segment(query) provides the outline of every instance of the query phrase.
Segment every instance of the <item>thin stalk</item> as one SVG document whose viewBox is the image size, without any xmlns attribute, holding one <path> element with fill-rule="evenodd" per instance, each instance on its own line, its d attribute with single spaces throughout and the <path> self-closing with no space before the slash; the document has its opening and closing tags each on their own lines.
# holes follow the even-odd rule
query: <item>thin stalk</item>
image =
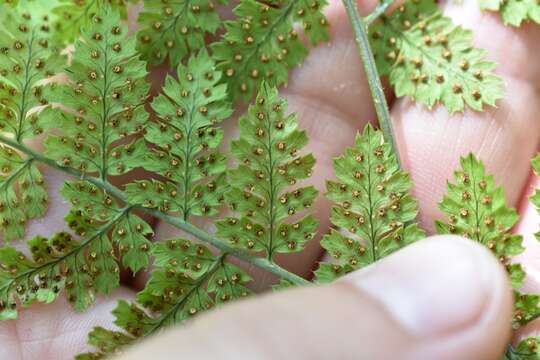
<svg viewBox="0 0 540 360">
<path fill-rule="evenodd" d="M 385 1 L 381 1 L 379 5 L 368 15 L 363 18 L 363 23 L 364 21 L 365 26 L 369 26 L 388 10 L 389 7 L 393 4 L 394 0 L 383 0 Z"/>
<path fill-rule="evenodd" d="M 396 145 L 394 131 L 388 106 L 379 76 L 374 57 L 369 42 L 366 29 L 368 24 L 361 18 L 356 5 L 355 0 L 342 0 L 345 7 L 351 23 L 355 38 L 364 67 L 368 82 L 371 92 L 380 127 L 386 141 L 390 146 L 396 157 L 398 163 L 401 168 L 401 161 L 398 150 Z"/>
<path fill-rule="evenodd" d="M 181 218 L 163 213 L 157 210 L 147 208 L 134 204 L 130 204 L 126 195 L 119 189 L 105 180 L 84 174 L 72 168 L 63 166 L 55 161 L 20 144 L 12 139 L 0 136 L 0 142 L 13 148 L 25 154 L 31 158 L 51 168 L 56 169 L 97 186 L 123 202 L 127 205 L 138 209 L 170 224 L 194 236 L 200 240 L 212 245 L 225 253 L 229 254 L 272 273 L 297 285 L 307 285 L 311 283 L 303 278 L 282 268 L 268 259 L 256 256 L 244 251 L 231 247 L 227 243 L 216 238 Z"/>
</svg>

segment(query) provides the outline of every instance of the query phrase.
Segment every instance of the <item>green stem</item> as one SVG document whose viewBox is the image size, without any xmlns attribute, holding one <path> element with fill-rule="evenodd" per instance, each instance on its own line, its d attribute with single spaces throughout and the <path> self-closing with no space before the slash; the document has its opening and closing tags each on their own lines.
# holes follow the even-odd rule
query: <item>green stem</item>
<svg viewBox="0 0 540 360">
<path fill-rule="evenodd" d="M 253 254 L 231 247 L 225 242 L 218 239 L 179 217 L 169 215 L 154 209 L 145 208 L 137 204 L 130 204 L 126 195 L 119 189 L 105 180 L 84 174 L 72 168 L 64 166 L 53 160 L 22 145 L 11 139 L 0 135 L 0 142 L 13 148 L 40 162 L 49 167 L 56 169 L 80 179 L 93 184 L 125 203 L 129 206 L 137 208 L 184 231 L 230 255 L 234 256 L 251 264 L 266 270 L 297 285 L 307 285 L 311 282 L 282 268 L 278 265 L 268 259 L 252 255 Z"/>
<path fill-rule="evenodd" d="M 394 132 L 390 114 L 381 81 L 380 80 L 375 61 L 369 42 L 366 29 L 367 25 L 360 15 L 357 8 L 354 0 L 342 0 L 348 14 L 355 36 L 355 40 L 358 46 L 360 55 L 363 63 L 368 82 L 371 92 L 375 109 L 377 114 L 380 127 L 384 135 L 386 141 L 390 146 L 395 155 L 399 165 L 401 166 L 401 161 L 398 150 L 396 145 Z"/>
<path fill-rule="evenodd" d="M 381 1 L 379 5 L 368 15 L 363 18 L 363 23 L 367 26 L 369 26 L 388 10 L 389 7 L 393 4 L 394 0 L 383 0 L 385 1 Z"/>
</svg>

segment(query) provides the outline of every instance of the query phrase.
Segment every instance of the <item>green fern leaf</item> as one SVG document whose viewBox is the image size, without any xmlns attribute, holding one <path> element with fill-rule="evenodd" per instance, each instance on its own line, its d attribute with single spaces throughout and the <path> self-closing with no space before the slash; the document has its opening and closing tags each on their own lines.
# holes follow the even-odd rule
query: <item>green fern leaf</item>
<svg viewBox="0 0 540 360">
<path fill-rule="evenodd" d="M 312 186 L 295 188 L 298 182 L 311 176 L 315 162 L 313 155 L 303 155 L 299 153 L 308 141 L 307 133 L 299 129 L 296 114 L 287 115 L 287 103 L 278 97 L 277 89 L 263 84 L 254 105 L 250 106 L 248 113 L 239 120 L 240 138 L 232 143 L 231 151 L 242 164 L 230 172 L 228 181 L 232 187 L 225 197 L 227 202 L 238 215 L 217 222 L 217 235 L 229 241 L 232 246 L 251 251 L 264 251 L 270 259 L 276 253 L 296 252 L 302 250 L 306 243 L 313 238 L 318 222 L 312 215 L 301 216 L 302 212 L 311 207 L 318 191 Z"/>
<path fill-rule="evenodd" d="M 409 175 L 400 170 L 397 161 L 388 144 L 384 142 L 381 132 L 368 125 L 362 134 L 357 135 L 355 146 L 346 150 L 345 155 L 334 160 L 334 170 L 338 181 L 327 181 L 327 197 L 336 204 L 332 210 L 331 222 L 337 227 L 348 232 L 334 230 L 323 238 L 321 244 L 328 253 L 337 260 L 334 264 L 322 263 L 316 273 L 317 279 L 321 282 L 328 282 L 353 270 L 364 267 L 425 236 L 424 232 L 412 223 L 417 217 L 417 203 L 409 193 L 412 186 Z"/>
<path fill-rule="evenodd" d="M 220 304 L 250 295 L 250 291 L 245 286 L 251 279 L 243 270 L 227 261 L 225 255 L 215 256 L 203 245 L 195 244 L 188 240 L 176 239 L 156 244 L 153 251 L 156 261 L 156 267 L 144 290 L 137 295 L 137 303 L 131 303 L 121 300 L 113 313 L 116 317 L 115 324 L 126 332 L 120 333 L 97 328 L 90 334 L 90 343 L 99 348 L 99 352 L 92 354 L 82 354 L 80 359 L 94 359 L 117 350 L 135 339 L 151 335 L 169 326 L 185 322 L 197 314 Z"/>
<path fill-rule="evenodd" d="M 108 294 L 119 285 L 119 274 L 118 257 L 123 256 L 122 260 L 125 265 L 135 267 L 147 266 L 150 246 L 147 239 L 139 240 L 135 246 L 120 239 L 130 232 L 141 235 L 151 233 L 150 227 L 141 219 L 132 213 L 131 208 L 121 208 L 107 221 L 97 222 L 79 210 L 72 210 L 66 217 L 66 221 L 76 235 L 61 233 L 49 239 L 38 236 L 27 243 L 34 260 L 28 259 L 24 254 L 11 247 L 0 247 L 0 319 L 15 318 L 17 314 L 17 305 L 27 306 L 36 301 L 49 303 L 53 301 L 62 289 L 66 290 L 67 297 L 77 311 L 84 310 L 93 303 L 98 293 Z M 113 242 L 119 245 L 118 255 L 113 248 Z"/>
<path fill-rule="evenodd" d="M 2 0 L 1 2 L 0 0 L 0 5 L 5 5 L 3 4 L 7 5 L 12 6 L 17 6 L 19 2 L 18 0 Z"/>
<path fill-rule="evenodd" d="M 69 83 L 63 87 L 60 96 L 65 107 L 57 110 L 54 127 L 58 127 L 60 135 L 50 135 L 45 142 L 47 155 L 66 167 L 72 167 L 83 173 L 90 173 L 102 179 L 124 174 L 144 164 L 147 148 L 143 140 L 130 140 L 129 136 L 141 133 L 148 118 L 144 105 L 149 87 L 145 81 L 146 71 L 145 63 L 139 60 L 135 48 L 135 39 L 126 37 L 128 28 L 120 25 L 119 14 L 104 6 L 100 15 L 94 17 L 92 27 L 83 30 L 81 40 L 76 42 L 72 65 L 68 69 Z M 153 233 L 148 224 L 128 210 L 123 217 L 117 217 L 123 210 L 107 193 L 93 185 L 83 181 L 67 182 L 62 190 L 63 194 L 83 216 L 99 226 L 114 219 L 112 236 L 98 239 L 102 243 L 102 253 L 112 246 L 111 241 L 118 244 L 125 265 L 136 271 L 147 265 L 149 245 L 147 237 Z"/>
<path fill-rule="evenodd" d="M 327 0 L 275 0 L 268 2 L 256 0 L 242 0 L 234 10 L 237 20 L 225 22 L 226 32 L 221 41 L 213 45 L 214 57 L 226 76 L 232 98 L 248 101 L 252 98 L 254 92 L 258 90 L 263 80 L 274 86 L 286 84 L 288 79 L 288 70 L 304 61 L 308 51 L 294 28 L 294 23 L 301 22 L 307 35 L 313 45 L 329 39 L 327 21 L 322 11 L 327 4 Z"/>
<path fill-rule="evenodd" d="M 213 1 L 209 0 L 179 0 L 175 1 L 145 0 L 143 12 L 138 16 L 138 23 L 141 27 L 137 35 L 138 39 L 138 49 L 150 64 L 161 64 L 168 58 L 171 66 L 177 66 L 187 55 L 205 47 L 205 38 L 208 34 L 213 35 L 219 29 L 221 22 L 218 12 Z M 226 4 L 229 0 L 217 0 L 221 4 Z"/>
<path fill-rule="evenodd" d="M 19 17 L 16 11 L 7 8 L 1 17 L 4 23 L 0 29 L 0 133 L 10 135 L 18 144 L 23 144 L 42 134 L 46 128 L 51 115 L 49 101 L 51 100 L 50 91 L 53 86 L 51 82 L 45 83 L 63 63 L 64 59 L 59 55 L 58 50 L 52 47 L 49 42 L 48 24 L 33 18 L 27 14 L 23 17 Z M 42 216 L 46 212 L 48 198 L 44 178 L 33 159 L 20 154 L 6 146 L 0 146 L 0 226 L 7 241 L 24 237 L 25 222 L 29 219 Z"/>
<path fill-rule="evenodd" d="M 58 4 L 54 7 L 53 12 L 56 16 L 53 26 L 54 36 L 55 41 L 60 44 L 67 44 L 72 43 L 78 39 L 82 29 L 91 25 L 91 21 L 95 15 L 101 12 L 105 8 L 111 7 L 122 15 L 123 20 L 127 18 L 127 3 L 137 3 L 139 0 L 57 0 Z"/>
<path fill-rule="evenodd" d="M 455 183 L 448 183 L 448 191 L 440 204 L 441 209 L 447 218 L 447 222 L 436 221 L 437 231 L 441 234 L 457 234 L 477 241 L 491 250 L 507 268 L 515 291 L 514 327 L 518 327 L 529 322 L 540 315 L 538 304 L 540 298 L 536 295 L 522 294 L 517 290 L 522 286 L 525 274 L 520 264 L 511 263 L 511 257 L 523 253 L 522 236 L 510 232 L 519 219 L 516 211 L 507 207 L 503 189 L 496 186 L 492 175 L 486 173 L 483 163 L 477 159 L 472 153 L 461 159 L 461 168 L 455 172 Z"/>
<path fill-rule="evenodd" d="M 500 12 L 504 23 L 507 25 L 520 26 L 522 22 L 530 20 L 540 24 L 540 2 L 533 0 L 479 0 L 480 7 L 484 10 L 496 11 Z"/>
<path fill-rule="evenodd" d="M 80 354 L 75 357 L 76 360 L 96 360 L 105 358 L 105 354 L 114 354 L 124 347 L 133 343 L 137 339 L 120 331 L 113 331 L 100 327 L 96 327 L 89 333 L 88 340 L 89 344 L 101 350 L 95 353 L 88 353 Z"/>
<path fill-rule="evenodd" d="M 131 202 L 147 207 L 178 213 L 186 220 L 191 216 L 206 216 L 215 215 L 223 197 L 223 193 L 226 188 L 224 172 L 226 167 L 224 155 L 216 151 L 223 137 L 223 130 L 218 127 L 220 122 L 232 114 L 232 109 L 226 101 L 227 97 L 226 85 L 218 84 L 222 74 L 216 70 L 213 62 L 206 52 L 202 51 L 199 55 L 191 57 L 186 67 L 181 64 L 177 70 L 178 80 L 168 75 L 162 94 L 154 99 L 152 106 L 158 116 L 154 121 L 147 125 L 145 139 L 153 145 L 152 150 L 147 152 L 144 158 L 144 168 L 164 177 L 168 181 L 147 180 L 128 185 L 126 189 Z"/>
<path fill-rule="evenodd" d="M 120 16 L 105 6 L 99 16 L 94 16 L 93 27 L 83 30 L 81 40 L 76 43 L 72 64 L 67 70 L 69 77 L 67 84 L 59 88 L 57 98 L 64 106 L 60 108 L 49 109 L 48 127 L 57 129 L 58 135 L 49 135 L 45 142 L 47 155 L 64 167 L 72 167 L 83 173 L 90 174 L 105 180 L 112 176 L 120 175 L 139 166 L 147 151 L 146 145 L 141 141 L 130 141 L 125 138 L 140 132 L 148 117 L 143 106 L 148 87 L 144 80 L 146 64 L 138 59 L 135 50 L 135 39 L 124 39 L 128 28 L 119 26 Z M 30 245 L 36 263 L 28 263 L 21 277 L 16 271 L 15 278 L 7 276 L 0 285 L 4 289 L 2 301 L 7 304 L 17 303 L 13 298 L 18 298 L 23 306 L 35 300 L 44 301 L 31 292 L 36 286 L 47 290 L 46 302 L 53 299 L 49 284 L 54 284 L 55 289 L 65 287 L 69 301 L 73 304 L 76 310 L 83 310 L 92 304 L 97 293 L 108 294 L 119 285 L 119 262 L 136 271 L 148 265 L 150 244 L 147 237 L 152 235 L 152 228 L 133 212 L 133 207 L 120 204 L 105 191 L 86 181 L 67 181 L 60 193 L 73 204 L 73 208 L 65 220 L 76 235 L 60 247 L 55 248 L 56 237 L 50 240 L 39 238 Z M 14 258 L 13 251 L 6 248 L 7 253 Z M 6 260 L 6 269 L 14 265 Z M 114 249 L 113 245 L 118 245 L 118 254 Z M 49 253 L 39 249 L 50 248 Z"/>
<path fill-rule="evenodd" d="M 48 157 L 58 161 L 60 165 L 74 168 L 84 173 L 95 174 L 104 179 L 108 176 L 123 175 L 140 164 L 146 149 L 141 141 L 130 141 L 126 137 L 141 132 L 148 118 L 144 105 L 149 87 L 145 80 L 146 72 L 145 62 L 139 60 L 135 48 L 135 39 L 127 36 L 127 27 L 120 25 L 119 14 L 104 6 L 101 13 L 93 18 L 92 26 L 83 30 L 80 40 L 76 42 L 71 66 L 67 70 L 69 80 L 67 84 L 61 87 L 58 96 L 63 105 L 63 109 L 57 109 L 52 126 L 59 129 L 60 135 L 50 135 L 45 142 Z"/>
<path fill-rule="evenodd" d="M 443 16 L 436 2 L 429 0 L 413 1 L 409 0 L 388 17 L 382 17 L 382 21 L 370 28 L 370 34 L 373 49 L 380 75 L 388 75 L 398 97 L 409 96 L 431 108 L 438 103 L 442 103 L 450 112 L 464 111 L 465 105 L 480 112 L 485 104 L 495 106 L 497 100 L 503 97 L 502 79 L 493 73 L 496 63 L 486 60 L 486 51 L 472 47 L 472 32 L 454 24 L 448 17 Z"/>
<path fill-rule="evenodd" d="M 521 340 L 517 346 L 511 346 L 510 345 L 502 359 L 503 360 L 540 360 L 540 353 L 539 349 L 540 345 L 540 338 L 533 336 Z"/>
</svg>

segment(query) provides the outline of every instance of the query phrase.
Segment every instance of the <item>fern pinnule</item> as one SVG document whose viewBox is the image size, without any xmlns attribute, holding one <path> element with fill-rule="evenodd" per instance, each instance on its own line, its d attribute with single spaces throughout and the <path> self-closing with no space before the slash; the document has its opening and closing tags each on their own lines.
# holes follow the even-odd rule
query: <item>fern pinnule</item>
<svg viewBox="0 0 540 360">
<path fill-rule="evenodd" d="M 213 61 L 203 49 L 197 56 L 191 57 L 186 65 L 179 64 L 176 79 L 168 75 L 162 94 L 154 99 L 152 106 L 157 115 L 154 120 L 147 125 L 145 132 L 145 139 L 154 146 L 144 157 L 144 168 L 162 176 L 166 181 L 146 180 L 127 185 L 126 190 L 132 203 L 167 212 L 177 213 L 186 220 L 192 215 L 199 216 L 208 216 L 217 214 L 216 208 L 221 204 L 226 187 L 225 180 L 225 156 L 216 150 L 223 137 L 223 131 L 218 125 L 232 114 L 232 110 L 227 100 L 227 86 L 219 83 L 222 74 L 215 69 Z"/>
<path fill-rule="evenodd" d="M 3 26 L 0 30 L 0 132 L 11 137 L 19 144 L 26 144 L 44 132 L 52 115 L 50 111 L 51 90 L 55 85 L 49 80 L 65 60 L 50 43 L 49 25 L 40 18 L 36 19 L 29 14 L 20 17 L 15 11 L 7 11 L 1 15 L 3 19 Z M 43 216 L 46 210 L 48 197 L 44 178 L 33 159 L 19 153 L 7 146 L 1 145 L 0 150 L 0 227 L 6 240 L 20 239 L 24 236 L 27 219 Z"/>
<path fill-rule="evenodd" d="M 149 336 L 170 326 L 182 323 L 200 313 L 220 304 L 249 295 L 251 291 L 245 286 L 252 278 L 243 270 L 228 262 L 226 255 L 213 255 L 207 247 L 184 239 L 174 239 L 155 244 L 153 252 L 156 262 L 156 267 L 144 289 L 137 296 L 137 303 L 131 303 L 121 300 L 113 313 L 116 317 L 115 325 L 123 329 L 123 333 L 96 327 L 89 336 L 89 343 L 98 347 L 98 352 L 78 355 L 77 359 L 95 359 L 114 352 L 138 338 Z"/>
<path fill-rule="evenodd" d="M 454 24 L 450 18 L 444 16 L 436 2 L 429 0 L 408 1 L 400 6 L 389 17 L 383 16 L 380 22 L 369 28 L 371 42 L 379 71 L 379 75 L 388 75 L 397 97 L 408 96 L 430 108 L 439 103 L 443 104 L 451 113 L 465 110 L 465 105 L 479 112 L 483 109 L 484 104 L 492 106 L 503 96 L 502 79 L 494 73 L 495 63 L 486 59 L 486 52 L 472 46 L 472 32 Z"/>
<path fill-rule="evenodd" d="M 186 65 L 179 64 L 176 79 L 171 76 L 167 77 L 162 94 L 152 100 L 152 107 L 156 113 L 156 118 L 145 127 L 145 139 L 154 146 L 147 152 L 142 163 L 146 169 L 162 176 L 165 180 L 146 180 L 127 185 L 126 191 L 131 202 L 146 207 L 160 209 L 161 211 L 177 213 L 186 220 L 192 215 L 199 216 L 215 215 L 223 199 L 223 193 L 226 188 L 224 172 L 226 167 L 225 156 L 216 150 L 223 137 L 223 131 L 218 125 L 232 114 L 232 110 L 227 100 L 227 86 L 219 83 L 221 75 L 204 49 L 196 56 L 191 57 Z"/>
<path fill-rule="evenodd" d="M 516 328 L 529 322 L 540 315 L 540 309 L 538 305 L 540 298 L 536 295 L 520 293 L 518 289 L 522 286 L 525 278 L 525 273 L 520 264 L 512 262 L 511 257 L 520 254 L 524 249 L 522 245 L 522 236 L 510 232 L 518 220 L 517 212 L 507 206 L 503 189 L 497 186 L 492 175 L 487 174 L 483 163 L 476 158 L 472 153 L 461 159 L 461 168 L 455 172 L 455 183 L 448 183 L 448 191 L 440 204 L 441 209 L 448 219 L 444 222 L 436 221 L 437 231 L 441 234 L 454 234 L 473 239 L 484 245 L 494 253 L 506 267 L 515 290 L 515 306 L 513 324 Z"/>
<path fill-rule="evenodd" d="M 368 124 L 363 133 L 357 135 L 355 146 L 346 150 L 346 154 L 334 160 L 334 170 L 338 181 L 327 181 L 327 197 L 337 204 L 332 209 L 331 221 L 339 230 L 334 230 L 321 241 L 321 246 L 337 261 L 333 263 L 322 263 L 316 273 L 317 279 L 322 282 L 328 282 L 349 272 L 368 265 L 425 236 L 414 222 L 417 215 L 417 204 L 410 194 L 411 184 L 409 175 L 400 170 L 395 156 L 383 139 L 382 133 Z"/>
<path fill-rule="evenodd" d="M 205 47 L 206 36 L 215 34 L 222 24 L 215 3 L 210 0 L 182 0 L 178 1 L 144 0 L 144 9 L 139 15 L 137 22 L 141 27 L 137 34 L 138 42 L 138 48 L 145 60 L 152 64 L 160 64 L 168 60 L 171 66 L 177 66 L 189 53 L 194 53 Z M 226 4 L 229 0 L 218 0 L 218 4 Z"/>
<path fill-rule="evenodd" d="M 500 12 L 503 22 L 508 25 L 519 27 L 524 22 L 529 21 L 533 21 L 540 25 L 540 3 L 534 0 L 479 0 L 480 7 L 485 10 L 496 11 Z"/>
<path fill-rule="evenodd" d="M 221 41 L 212 45 L 213 55 L 217 62 L 219 67 L 224 73 L 232 98 L 249 101 L 258 89 L 263 81 L 275 86 L 286 84 L 288 79 L 288 71 L 293 67 L 302 63 L 306 56 L 308 51 L 294 27 L 294 23 L 302 23 L 306 34 L 313 45 L 328 40 L 329 36 L 327 20 L 322 11 L 327 4 L 327 0 L 293 0 L 289 1 L 275 0 L 268 2 L 257 0 L 242 0 L 234 10 L 237 20 L 225 22 L 226 33 Z"/>
<path fill-rule="evenodd" d="M 127 3 L 136 3 L 140 0 L 56 0 L 51 2 L 56 2 L 51 10 L 55 17 L 52 28 L 54 35 L 54 40 L 59 44 L 70 44 L 77 40 L 84 28 L 89 26 L 95 15 L 103 11 L 104 8 L 110 7 L 115 11 L 121 14 L 123 19 L 127 19 Z"/>
<path fill-rule="evenodd" d="M 234 246 L 249 251 L 264 251 L 270 259 L 276 253 L 284 253 L 301 251 L 307 242 L 313 238 L 318 224 L 317 220 L 311 215 L 302 216 L 303 212 L 311 207 L 317 195 L 317 190 L 312 186 L 298 187 L 299 181 L 309 178 L 312 174 L 315 160 L 312 154 L 303 155 L 301 151 L 308 141 L 306 132 L 299 129 L 296 114 L 287 114 L 287 102 L 278 97 L 277 89 L 263 82 L 254 105 L 249 106 L 248 114 L 239 119 L 240 138 L 232 142 L 231 151 L 241 163 L 238 167 L 230 171 L 228 179 L 232 189 L 225 194 L 226 201 L 237 215 L 228 217 L 217 222 L 217 235 Z"/>
<path fill-rule="evenodd" d="M 149 87 L 145 80 L 146 72 L 145 63 L 139 59 L 135 50 L 135 40 L 127 36 L 127 27 L 120 24 L 119 14 L 104 6 L 103 11 L 94 17 L 91 26 L 83 30 L 82 38 L 76 42 L 72 63 L 66 71 L 69 78 L 67 83 L 61 87 L 58 95 L 64 107 L 57 109 L 53 126 L 59 130 L 60 135 L 50 135 L 45 142 L 47 149 L 46 154 L 51 158 L 55 159 L 63 166 L 75 168 L 83 173 L 94 174 L 103 179 L 111 176 L 124 174 L 138 166 L 146 150 L 140 141 L 126 142 L 125 137 L 141 132 L 148 117 L 144 105 Z"/>
</svg>

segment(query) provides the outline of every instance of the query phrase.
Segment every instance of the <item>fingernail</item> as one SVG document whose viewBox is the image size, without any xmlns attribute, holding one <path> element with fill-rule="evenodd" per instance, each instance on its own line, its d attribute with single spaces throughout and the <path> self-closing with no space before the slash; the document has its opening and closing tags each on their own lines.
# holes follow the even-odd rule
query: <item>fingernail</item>
<svg viewBox="0 0 540 360">
<path fill-rule="evenodd" d="M 428 337 L 446 334 L 462 330 L 480 321 L 496 295 L 498 289 L 504 282 L 500 280 L 504 274 L 496 260 L 479 245 L 458 237 L 432 237 L 421 244 L 414 244 L 372 266 L 366 271 L 353 274 L 349 279 L 353 284 L 385 307 L 388 313 L 411 335 L 419 337 Z"/>
</svg>

